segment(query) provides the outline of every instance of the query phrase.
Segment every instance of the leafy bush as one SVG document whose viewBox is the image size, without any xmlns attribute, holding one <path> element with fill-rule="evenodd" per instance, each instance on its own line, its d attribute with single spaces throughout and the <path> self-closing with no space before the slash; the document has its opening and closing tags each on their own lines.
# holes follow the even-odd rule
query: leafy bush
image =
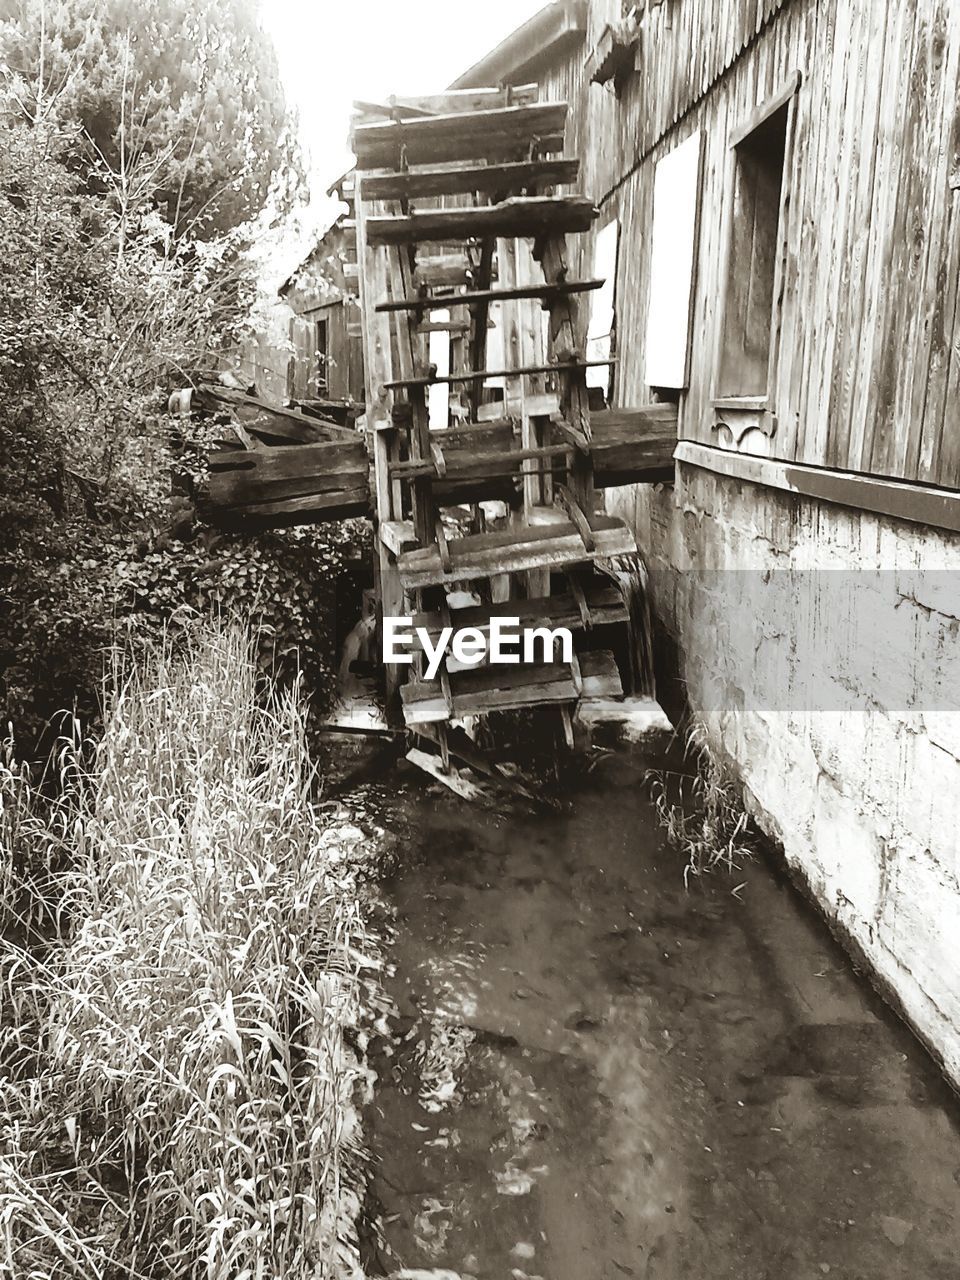
<svg viewBox="0 0 960 1280">
<path fill-rule="evenodd" d="M 87 0 L 19 0 L 0 15 L 0 320 L 0 523 L 6 540 L 0 560 L 0 706 L 23 751 L 42 756 L 52 741 L 47 725 L 66 709 L 93 720 L 104 657 L 119 621 L 134 635 L 153 636 L 171 614 L 220 606 L 252 606 L 271 642 L 263 665 L 277 658 L 288 673 L 300 639 L 306 677 L 320 690 L 330 674 L 329 620 L 321 616 L 341 554 L 338 535 L 279 535 L 250 542 L 216 538 L 188 545 L 171 536 L 170 476 L 174 458 L 165 406 L 169 388 L 185 383 L 188 370 L 216 365 L 217 353 L 243 334 L 255 286 L 253 266 L 245 252 L 253 231 L 235 220 L 262 208 L 274 170 L 291 158 L 271 51 L 257 46 L 256 16 L 244 0 L 221 5 L 152 0 L 147 12 L 124 0 L 94 6 Z M 246 68 L 236 97 L 210 114 L 207 99 L 215 86 L 234 80 Z M 227 183 L 213 218 L 210 191 Z M 266 149 L 257 142 L 264 130 L 274 138 Z"/>
</svg>

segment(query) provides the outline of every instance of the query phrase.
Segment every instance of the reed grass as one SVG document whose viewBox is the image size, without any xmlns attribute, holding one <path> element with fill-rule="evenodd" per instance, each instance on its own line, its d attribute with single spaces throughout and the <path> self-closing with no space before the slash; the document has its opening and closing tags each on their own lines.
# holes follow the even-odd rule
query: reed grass
<svg viewBox="0 0 960 1280">
<path fill-rule="evenodd" d="M 367 1084 L 358 1045 L 364 997 L 376 991 L 376 959 L 370 958 L 355 878 L 319 803 L 299 691 L 264 693 L 258 682 L 255 644 L 238 625 L 208 624 L 159 647 L 144 665 L 117 658 L 100 741 L 67 743 L 60 757 L 57 800 L 48 803 L 8 751 L 0 767 L 0 878 L 4 907 L 0 972 L 0 1276 L 14 1280 L 48 1277 L 255 1280 L 359 1276 L 356 1232 L 363 1159 L 357 1104 Z"/>
<path fill-rule="evenodd" d="M 708 734 L 704 726 L 694 723 L 687 731 L 684 742 L 684 758 L 694 766 L 689 774 L 667 769 L 650 771 L 647 777 L 658 818 L 667 840 L 684 858 L 683 877 L 688 889 L 691 879 L 718 871 L 734 873 L 742 869 L 743 862 L 753 856 L 748 817 L 742 806 L 742 792 L 710 749 Z"/>
</svg>

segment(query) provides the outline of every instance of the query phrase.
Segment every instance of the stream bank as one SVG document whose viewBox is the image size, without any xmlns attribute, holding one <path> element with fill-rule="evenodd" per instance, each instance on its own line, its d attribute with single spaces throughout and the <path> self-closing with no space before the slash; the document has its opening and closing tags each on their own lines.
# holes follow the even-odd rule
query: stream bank
<svg viewBox="0 0 960 1280">
<path fill-rule="evenodd" d="M 758 859 L 733 878 L 715 875 L 684 889 L 681 856 L 666 846 L 642 774 L 666 749 L 656 735 L 631 752 L 596 757 L 570 780 L 564 812 L 534 814 L 472 806 L 412 775 L 367 789 L 364 799 L 401 838 L 403 864 L 384 890 L 392 920 L 387 989 L 395 1007 L 390 1038 L 371 1054 L 379 1079 L 365 1122 L 367 1142 L 378 1155 L 372 1183 L 383 1239 L 367 1248 L 368 1274 L 400 1274 L 404 1268 L 460 1277 L 616 1280 L 620 1277 L 805 1280 L 826 1275 L 852 1280 L 954 1280 L 960 1255 L 960 1134 L 956 1102 L 917 1043 L 856 974 L 821 922 L 775 869 Z"/>
</svg>

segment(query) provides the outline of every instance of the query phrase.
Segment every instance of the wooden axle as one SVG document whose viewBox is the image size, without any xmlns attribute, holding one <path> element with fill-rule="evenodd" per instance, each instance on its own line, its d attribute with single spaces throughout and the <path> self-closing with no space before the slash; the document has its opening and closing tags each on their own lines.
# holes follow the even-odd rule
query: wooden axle
<svg viewBox="0 0 960 1280">
<path fill-rule="evenodd" d="M 608 367 L 617 363 L 615 359 L 593 361 L 574 360 L 561 363 L 522 366 L 510 369 L 472 370 L 461 374 L 445 375 L 419 376 L 385 382 L 384 387 L 390 391 L 405 388 L 422 388 L 438 384 L 472 383 L 494 378 L 550 373 L 557 374 L 580 372 L 593 367 Z"/>
<path fill-rule="evenodd" d="M 600 289 L 606 281 L 602 279 L 575 280 L 552 284 L 536 284 L 480 290 L 471 290 L 466 292 L 402 298 L 381 302 L 376 307 L 377 312 L 387 312 L 432 310 L 518 300 L 540 299 L 545 308 L 557 297 Z"/>
</svg>

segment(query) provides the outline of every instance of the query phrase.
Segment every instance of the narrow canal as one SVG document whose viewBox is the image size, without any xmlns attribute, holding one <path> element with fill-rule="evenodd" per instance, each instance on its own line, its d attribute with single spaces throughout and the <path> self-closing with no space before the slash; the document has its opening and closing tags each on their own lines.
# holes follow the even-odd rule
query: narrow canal
<svg viewBox="0 0 960 1280">
<path fill-rule="evenodd" d="M 377 1162 L 373 1187 L 384 1239 L 368 1258 L 369 1272 L 501 1280 L 617 1280 L 621 1277 L 753 1280 L 946 1280 L 960 1276 L 960 1134 L 957 1104 L 911 1036 L 882 1006 L 795 891 L 761 860 L 733 879 L 718 875 L 684 889 L 679 855 L 667 847 L 641 777 L 650 760 L 636 753 L 605 756 L 576 776 L 562 814 L 492 812 L 409 777 L 383 803 L 406 851 L 386 893 L 393 918 L 388 987 L 396 1008 L 391 1039 L 374 1058 L 379 1083 L 365 1124 Z"/>
</svg>

